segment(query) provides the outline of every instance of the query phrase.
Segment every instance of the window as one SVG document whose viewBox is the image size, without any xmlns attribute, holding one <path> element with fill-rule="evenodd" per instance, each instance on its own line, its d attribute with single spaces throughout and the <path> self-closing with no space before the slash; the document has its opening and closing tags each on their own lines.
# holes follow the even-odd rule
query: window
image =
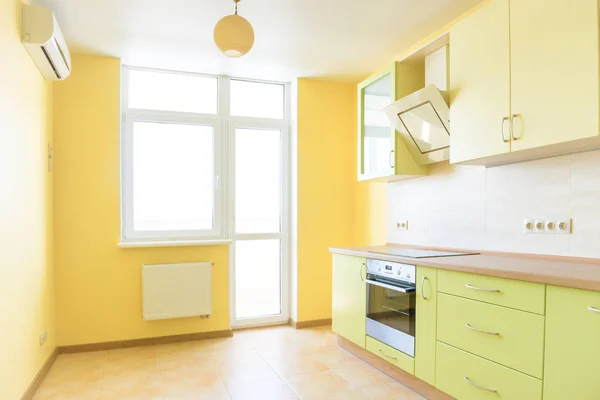
<svg viewBox="0 0 600 400">
<path fill-rule="evenodd" d="M 286 88 L 284 84 L 253 81 L 188 73 L 123 67 L 122 182 L 122 242 L 232 239 L 234 233 L 267 233 L 280 232 L 282 224 L 281 167 L 282 134 L 287 127 Z M 243 167 L 225 174 L 229 163 Z"/>
</svg>

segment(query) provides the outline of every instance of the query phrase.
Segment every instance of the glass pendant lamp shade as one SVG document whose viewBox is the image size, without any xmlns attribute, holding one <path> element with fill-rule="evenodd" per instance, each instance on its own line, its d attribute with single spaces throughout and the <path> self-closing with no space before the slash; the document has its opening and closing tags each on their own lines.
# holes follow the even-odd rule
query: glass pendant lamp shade
<svg viewBox="0 0 600 400">
<path fill-rule="evenodd" d="M 238 58 L 250 51 L 254 43 L 254 31 L 250 23 L 244 18 L 237 14 L 237 4 L 240 0 L 235 0 L 235 14 L 226 16 L 219 21 L 215 27 L 214 32 L 214 40 L 218 48 L 227 56 L 233 58 Z"/>
</svg>

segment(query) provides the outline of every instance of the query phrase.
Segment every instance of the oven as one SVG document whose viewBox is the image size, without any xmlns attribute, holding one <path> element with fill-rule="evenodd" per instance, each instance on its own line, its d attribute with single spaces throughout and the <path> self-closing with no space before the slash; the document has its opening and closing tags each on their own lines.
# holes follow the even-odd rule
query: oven
<svg viewBox="0 0 600 400">
<path fill-rule="evenodd" d="M 366 330 L 367 335 L 384 343 L 412 357 L 415 353 L 416 281 L 416 267 L 412 265 L 390 262 L 379 260 L 367 259 L 367 273 L 365 281 L 367 285 L 367 297 Z"/>
</svg>

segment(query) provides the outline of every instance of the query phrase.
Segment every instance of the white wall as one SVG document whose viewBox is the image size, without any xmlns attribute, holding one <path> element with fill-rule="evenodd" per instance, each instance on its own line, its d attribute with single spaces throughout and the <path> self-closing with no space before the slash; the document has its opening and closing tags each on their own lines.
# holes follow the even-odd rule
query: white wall
<svg viewBox="0 0 600 400">
<path fill-rule="evenodd" d="M 447 162 L 433 165 L 429 176 L 388 184 L 388 217 L 387 238 L 390 243 L 412 244 L 459 248 L 588 257 L 600 257 L 600 150 L 578 154 L 490 168 L 471 166 L 451 166 Z M 523 219 L 528 218 L 553 218 L 571 217 L 573 221 L 573 233 L 569 235 L 544 235 L 523 233 Z M 395 221 L 409 219 L 409 230 L 405 232 L 396 230 Z"/>
</svg>

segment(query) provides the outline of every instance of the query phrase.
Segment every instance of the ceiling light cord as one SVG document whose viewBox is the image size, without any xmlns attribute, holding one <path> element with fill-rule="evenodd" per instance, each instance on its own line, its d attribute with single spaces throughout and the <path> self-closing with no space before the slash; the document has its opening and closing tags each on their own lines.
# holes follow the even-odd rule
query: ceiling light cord
<svg viewBox="0 0 600 400">
<path fill-rule="evenodd" d="M 234 0 L 235 4 L 235 15 L 238 15 L 238 3 L 241 1 L 239 0 Z"/>
</svg>

